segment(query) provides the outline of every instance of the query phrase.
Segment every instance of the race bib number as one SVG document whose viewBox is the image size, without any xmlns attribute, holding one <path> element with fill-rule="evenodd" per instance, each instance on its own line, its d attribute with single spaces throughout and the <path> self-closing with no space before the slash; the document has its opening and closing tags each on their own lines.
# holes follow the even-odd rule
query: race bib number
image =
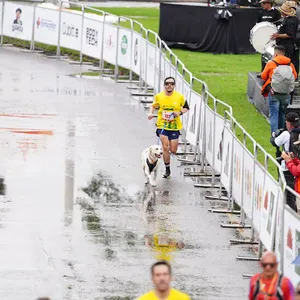
<svg viewBox="0 0 300 300">
<path fill-rule="evenodd" d="M 165 111 L 164 112 L 163 110 L 162 115 L 163 120 L 169 121 L 173 121 L 174 120 L 174 116 L 173 112 Z"/>
<path fill-rule="evenodd" d="M 161 246 L 167 246 L 168 244 L 168 236 L 164 235 L 160 235 L 158 238 L 158 245 Z"/>
</svg>

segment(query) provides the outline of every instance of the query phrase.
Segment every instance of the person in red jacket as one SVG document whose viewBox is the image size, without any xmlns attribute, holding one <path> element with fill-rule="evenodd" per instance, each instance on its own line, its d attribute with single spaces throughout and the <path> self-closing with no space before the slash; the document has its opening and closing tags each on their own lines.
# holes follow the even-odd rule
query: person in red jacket
<svg viewBox="0 0 300 300">
<path fill-rule="evenodd" d="M 284 277 L 277 271 L 278 265 L 276 255 L 272 252 L 265 252 L 262 257 L 260 263 L 262 268 L 262 272 L 255 275 L 251 277 L 250 283 L 249 300 L 262 300 L 266 299 L 271 300 L 294 300 L 294 290 L 293 286 L 291 282 L 288 278 Z"/>
<path fill-rule="evenodd" d="M 286 164 L 286 167 L 295 178 L 294 190 L 298 193 L 300 194 L 300 160 L 297 154 L 293 153 L 290 153 L 282 152 L 282 156 L 281 157 L 285 160 Z M 300 141 L 298 141 L 293 144 L 295 145 L 299 145 L 300 143 Z"/>
</svg>

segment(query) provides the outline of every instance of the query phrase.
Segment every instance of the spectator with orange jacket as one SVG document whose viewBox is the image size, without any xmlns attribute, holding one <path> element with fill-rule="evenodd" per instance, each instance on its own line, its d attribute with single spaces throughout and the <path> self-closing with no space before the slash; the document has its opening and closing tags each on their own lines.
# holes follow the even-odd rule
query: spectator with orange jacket
<svg viewBox="0 0 300 300">
<path fill-rule="evenodd" d="M 285 122 L 285 113 L 286 109 L 290 102 L 291 98 L 290 93 L 294 90 L 295 82 L 297 75 L 294 65 L 291 63 L 291 59 L 285 56 L 285 50 L 283 46 L 275 46 L 274 51 L 274 55 L 273 60 L 269 61 L 261 75 L 261 77 L 265 82 L 262 88 L 261 92 L 265 97 L 269 96 L 268 97 L 270 116 L 271 134 L 280 128 L 284 128 Z"/>
<path fill-rule="evenodd" d="M 262 257 L 260 263 L 262 268 L 262 272 L 255 275 L 251 277 L 250 283 L 249 300 L 262 300 L 266 299 L 273 300 L 294 300 L 294 289 L 292 284 L 289 279 L 283 276 L 277 271 L 278 265 L 276 255 L 272 252 L 265 252 Z"/>
</svg>

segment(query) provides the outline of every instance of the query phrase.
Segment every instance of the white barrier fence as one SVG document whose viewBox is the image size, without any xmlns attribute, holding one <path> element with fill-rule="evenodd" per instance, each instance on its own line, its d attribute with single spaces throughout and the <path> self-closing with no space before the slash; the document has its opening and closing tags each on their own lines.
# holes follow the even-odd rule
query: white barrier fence
<svg viewBox="0 0 300 300">
<path fill-rule="evenodd" d="M 222 224 L 222 227 L 239 228 L 251 228 L 251 236 L 249 240 L 231 240 L 235 243 L 259 244 L 258 257 L 237 257 L 241 259 L 256 260 L 260 258 L 263 248 L 276 251 L 281 263 L 281 270 L 292 279 L 295 285 L 300 279 L 300 267 L 292 263 L 300 252 L 300 218 L 286 205 L 285 180 L 277 162 L 250 136 L 234 118 L 231 107 L 211 95 L 205 83 L 193 76 L 154 31 L 147 30 L 139 23 L 124 17 L 118 17 L 93 8 L 87 8 L 99 14 L 86 13 L 87 7 L 75 3 L 82 11 L 65 10 L 60 7 L 52 8 L 35 5 L 28 5 L 5 1 L 0 6 L 0 29 L 2 46 L 5 36 L 30 42 L 30 49 L 34 51 L 36 42 L 56 46 L 59 59 L 62 47 L 78 51 L 81 64 L 85 55 L 99 60 L 99 71 L 104 72 L 104 61 L 114 65 L 114 79 L 119 81 L 119 67 L 129 69 L 128 82 L 134 84 L 133 75 L 138 77 L 139 95 L 145 97 L 161 91 L 165 77 L 172 76 L 177 80 L 176 89 L 185 95 L 191 110 L 182 117 L 187 141 L 193 149 L 193 158 L 187 161 L 200 166 L 202 175 L 211 175 L 211 182 L 207 185 L 195 184 L 196 187 L 219 187 L 218 196 L 208 196 L 207 199 L 218 199 L 227 201 L 229 207 L 221 212 L 240 214 L 240 224 Z M 269 171 L 270 165 L 279 172 L 280 181 L 275 180 Z M 216 182 L 220 175 L 220 185 Z M 235 211 L 236 205 L 241 209 Z"/>
</svg>

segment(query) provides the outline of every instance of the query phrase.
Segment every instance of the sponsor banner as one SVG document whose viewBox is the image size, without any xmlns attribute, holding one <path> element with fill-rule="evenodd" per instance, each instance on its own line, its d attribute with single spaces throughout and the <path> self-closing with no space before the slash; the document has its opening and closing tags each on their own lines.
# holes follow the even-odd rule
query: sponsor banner
<svg viewBox="0 0 300 300">
<path fill-rule="evenodd" d="M 261 211 L 261 220 L 259 236 L 261 241 L 269 252 L 273 250 L 275 234 L 275 228 L 277 209 L 279 186 L 277 182 L 268 174 L 266 174 L 265 179 L 264 188 L 263 201 L 263 205 Z"/>
<path fill-rule="evenodd" d="M 3 34 L 7 36 L 19 39 L 31 41 L 32 39 L 33 24 L 34 6 L 27 6 L 10 2 L 5 2 L 5 9 L 3 27 Z M 2 7 L 2 2 L 0 4 Z"/>
<path fill-rule="evenodd" d="M 182 94 L 184 94 L 183 89 L 183 77 L 177 70 L 176 83 L 176 91 L 177 91 Z M 187 100 L 186 97 L 185 100 Z"/>
<path fill-rule="evenodd" d="M 184 79 L 183 84 L 183 93 L 184 97 L 188 102 L 190 105 L 190 99 L 191 91 L 190 86 Z M 187 114 L 184 114 L 181 118 L 183 125 L 183 126 L 186 130 L 188 124 L 187 124 L 189 116 L 189 113 L 185 113 Z"/>
<path fill-rule="evenodd" d="M 70 13 L 66 12 L 61 12 L 61 23 L 60 42 L 60 46 L 63 47 L 79 51 L 81 50 L 81 40 L 82 32 L 81 34 L 82 20 L 82 16 L 80 15 Z"/>
<path fill-rule="evenodd" d="M 293 264 L 293 262 L 297 257 L 300 253 L 300 220 L 299 216 L 295 213 L 285 204 L 284 213 L 284 238 L 283 242 L 284 244 L 284 275 L 288 277 L 292 282 L 295 287 L 300 281 L 300 265 Z"/>
<path fill-rule="evenodd" d="M 188 123 L 186 130 L 187 131 L 186 136 L 187 141 L 192 145 L 196 147 L 198 139 L 197 133 L 199 127 L 199 123 L 201 104 L 202 100 L 200 95 L 194 91 L 191 91 L 191 97 L 189 114 Z"/>
<path fill-rule="evenodd" d="M 59 11 L 38 7 L 36 7 L 36 12 L 34 39 L 37 42 L 43 43 L 56 46 L 58 44 L 59 16 Z"/>
<path fill-rule="evenodd" d="M 140 74 L 142 79 L 145 80 L 146 76 L 146 65 L 147 61 L 146 54 L 146 47 L 147 43 L 146 39 L 145 39 L 141 37 L 140 39 L 141 45 L 140 44 L 141 54 L 141 61 L 140 59 L 141 67 L 141 74 Z"/>
<path fill-rule="evenodd" d="M 243 209 L 246 215 L 249 219 L 252 219 L 252 202 L 253 200 L 252 189 L 254 177 L 253 171 L 254 169 L 254 159 L 253 155 L 250 154 L 247 149 L 243 147 L 243 190 L 242 188 L 243 194 Z"/>
<path fill-rule="evenodd" d="M 256 163 L 255 166 L 255 170 L 254 175 L 255 173 L 254 180 L 254 194 L 253 196 L 254 200 L 253 207 L 253 225 L 256 232 L 260 232 L 261 221 L 261 217 L 263 204 L 264 191 L 265 179 L 265 172 L 263 168 L 258 164 L 260 163 Z"/>
<path fill-rule="evenodd" d="M 133 51 L 131 51 L 132 58 L 131 56 L 132 62 L 132 71 L 138 75 L 140 75 L 140 68 L 141 50 L 141 45 L 140 36 L 138 33 L 134 32 L 133 33 Z"/>
<path fill-rule="evenodd" d="M 131 32 L 130 30 L 123 28 L 119 28 L 119 32 L 118 55 L 118 65 L 125 68 L 130 69 L 131 69 L 131 51 L 132 51 L 131 46 L 132 41 Z M 135 63 L 133 62 L 132 62 L 133 65 Z"/>
<path fill-rule="evenodd" d="M 156 48 L 154 45 L 149 42 L 148 41 L 147 50 L 147 58 L 146 62 L 147 66 L 147 84 L 152 87 L 155 87 L 155 64 Z"/>
<path fill-rule="evenodd" d="M 221 182 L 227 191 L 229 191 L 230 183 L 231 166 L 232 156 L 232 133 L 230 129 L 226 126 L 225 125 L 222 133 L 222 137 L 223 143 L 221 146 L 222 148 L 220 152 L 222 164 L 221 173 Z"/>
<path fill-rule="evenodd" d="M 205 119 L 206 129 L 206 153 L 206 159 L 208 163 L 212 166 L 213 162 L 213 155 L 214 131 L 214 113 L 209 106 L 205 106 L 206 112 L 205 110 L 206 121 Z"/>
<path fill-rule="evenodd" d="M 221 173 L 221 169 L 222 149 L 222 141 L 224 125 L 224 119 L 220 116 L 217 113 L 216 115 L 215 123 L 214 140 L 215 146 L 214 151 L 214 155 L 215 159 L 214 164 L 214 169 L 219 173 Z"/>
<path fill-rule="evenodd" d="M 104 36 L 103 55 L 103 59 L 108 62 L 115 65 L 116 63 L 117 43 L 117 27 L 109 24 L 105 24 L 104 32 Z"/>
<path fill-rule="evenodd" d="M 84 19 L 83 30 L 83 42 L 82 51 L 84 54 L 94 58 L 101 59 L 101 54 L 103 27 L 103 23 L 93 20 L 90 19 L 85 17 Z"/>
<path fill-rule="evenodd" d="M 278 201 L 277 210 L 276 222 L 275 226 L 276 230 L 275 235 L 275 253 L 279 262 L 282 262 L 281 258 L 282 240 L 283 220 L 284 199 L 284 197 L 283 190 L 279 189 Z M 283 269 L 280 269 L 281 272 L 283 272 Z"/>
<path fill-rule="evenodd" d="M 241 206 L 243 193 L 242 195 L 243 173 L 243 165 L 244 149 L 242 145 L 239 140 L 235 137 L 234 136 L 233 145 L 233 169 L 232 190 L 232 195 L 235 202 L 240 206 Z"/>
</svg>

